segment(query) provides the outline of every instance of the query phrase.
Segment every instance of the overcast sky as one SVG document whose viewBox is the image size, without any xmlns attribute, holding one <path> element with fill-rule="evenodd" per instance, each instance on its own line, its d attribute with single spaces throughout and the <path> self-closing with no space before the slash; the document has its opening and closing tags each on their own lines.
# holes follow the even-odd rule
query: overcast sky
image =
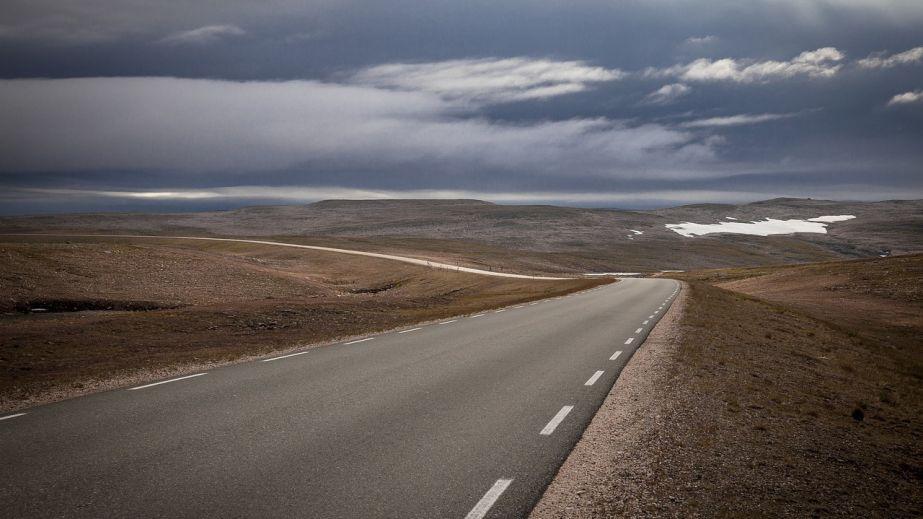
<svg viewBox="0 0 923 519">
<path fill-rule="evenodd" d="M 460 197 L 506 202 L 637 208 L 704 202 L 743 202 L 783 196 L 868 200 L 923 197 L 923 2 L 916 0 L 547 0 L 469 1 L 447 0 L 366 2 L 349 0 L 5 0 L 0 16 L 0 214 L 103 210 L 193 210 L 273 203 L 301 203 L 325 198 Z"/>
</svg>

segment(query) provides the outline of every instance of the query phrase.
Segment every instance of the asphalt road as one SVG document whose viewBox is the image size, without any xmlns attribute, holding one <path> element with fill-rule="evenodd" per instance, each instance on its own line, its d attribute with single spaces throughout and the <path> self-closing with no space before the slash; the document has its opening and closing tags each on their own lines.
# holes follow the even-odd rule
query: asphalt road
<svg viewBox="0 0 923 519">
<path fill-rule="evenodd" d="M 276 358 L 232 365 L 178 380 L 105 392 L 0 416 L 0 512 L 3 517 L 386 517 L 403 518 L 526 517 L 613 385 L 621 369 L 674 298 L 679 284 L 671 280 L 627 279 L 618 283 L 564 297 L 344 342 Z"/>
</svg>

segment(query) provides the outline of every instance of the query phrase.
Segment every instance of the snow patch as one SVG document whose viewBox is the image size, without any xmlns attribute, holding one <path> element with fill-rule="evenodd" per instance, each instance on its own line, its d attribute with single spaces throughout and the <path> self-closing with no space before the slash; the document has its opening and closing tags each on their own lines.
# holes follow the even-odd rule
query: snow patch
<svg viewBox="0 0 923 519">
<path fill-rule="evenodd" d="M 700 224 L 688 222 L 677 224 L 665 224 L 667 228 L 683 236 L 688 237 L 698 236 L 715 233 L 727 233 L 766 236 L 780 234 L 789 234 L 801 232 L 827 234 L 827 223 L 848 220 L 856 217 L 852 215 L 840 215 L 838 216 L 822 216 L 806 220 L 798 219 L 781 220 L 769 218 L 748 223 L 742 222 L 721 222 L 713 224 Z"/>
<path fill-rule="evenodd" d="M 724 217 L 729 220 L 735 220 L 736 222 L 737 218 L 732 217 L 728 216 Z"/>
<path fill-rule="evenodd" d="M 604 272 L 602 273 L 586 273 L 585 276 L 635 276 L 642 275 L 642 273 L 632 272 Z"/>
<path fill-rule="evenodd" d="M 815 222 L 821 222 L 830 223 L 843 221 L 850 220 L 856 218 L 854 215 L 834 215 L 832 216 L 824 216 L 808 219 L 808 221 Z"/>
<path fill-rule="evenodd" d="M 635 229 L 629 229 L 630 231 L 636 235 L 642 235 L 643 233 L 643 231 L 633 230 Z"/>
</svg>

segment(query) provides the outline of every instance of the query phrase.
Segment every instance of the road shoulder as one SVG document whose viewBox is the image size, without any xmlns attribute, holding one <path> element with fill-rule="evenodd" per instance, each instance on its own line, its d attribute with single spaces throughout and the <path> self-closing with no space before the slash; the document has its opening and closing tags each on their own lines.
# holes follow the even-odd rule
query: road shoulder
<svg viewBox="0 0 923 519">
<path fill-rule="evenodd" d="M 531 514 L 532 519 L 604 517 L 616 515 L 632 515 L 630 510 L 638 510 L 645 491 L 644 482 L 654 471 L 655 460 L 663 458 L 652 454 L 658 432 L 668 425 L 658 407 L 665 402 L 656 396 L 663 390 L 663 383 L 672 377 L 669 360 L 681 342 L 680 325 L 689 292 L 684 285 L 676 300 L 623 370 L 603 404 Z"/>
</svg>

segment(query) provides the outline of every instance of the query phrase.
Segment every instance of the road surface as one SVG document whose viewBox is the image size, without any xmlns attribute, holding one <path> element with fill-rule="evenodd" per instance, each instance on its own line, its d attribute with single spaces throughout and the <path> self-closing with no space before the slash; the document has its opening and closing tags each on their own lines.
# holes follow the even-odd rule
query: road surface
<svg viewBox="0 0 923 519">
<path fill-rule="evenodd" d="M 621 369 L 674 298 L 679 283 L 662 279 L 627 279 L 620 282 L 563 297 L 346 341 L 340 344 L 219 368 L 190 376 L 85 396 L 0 417 L 0 502 L 3 517 L 190 517 L 435 518 L 524 517 L 531 510 L 612 386 Z"/>
</svg>

